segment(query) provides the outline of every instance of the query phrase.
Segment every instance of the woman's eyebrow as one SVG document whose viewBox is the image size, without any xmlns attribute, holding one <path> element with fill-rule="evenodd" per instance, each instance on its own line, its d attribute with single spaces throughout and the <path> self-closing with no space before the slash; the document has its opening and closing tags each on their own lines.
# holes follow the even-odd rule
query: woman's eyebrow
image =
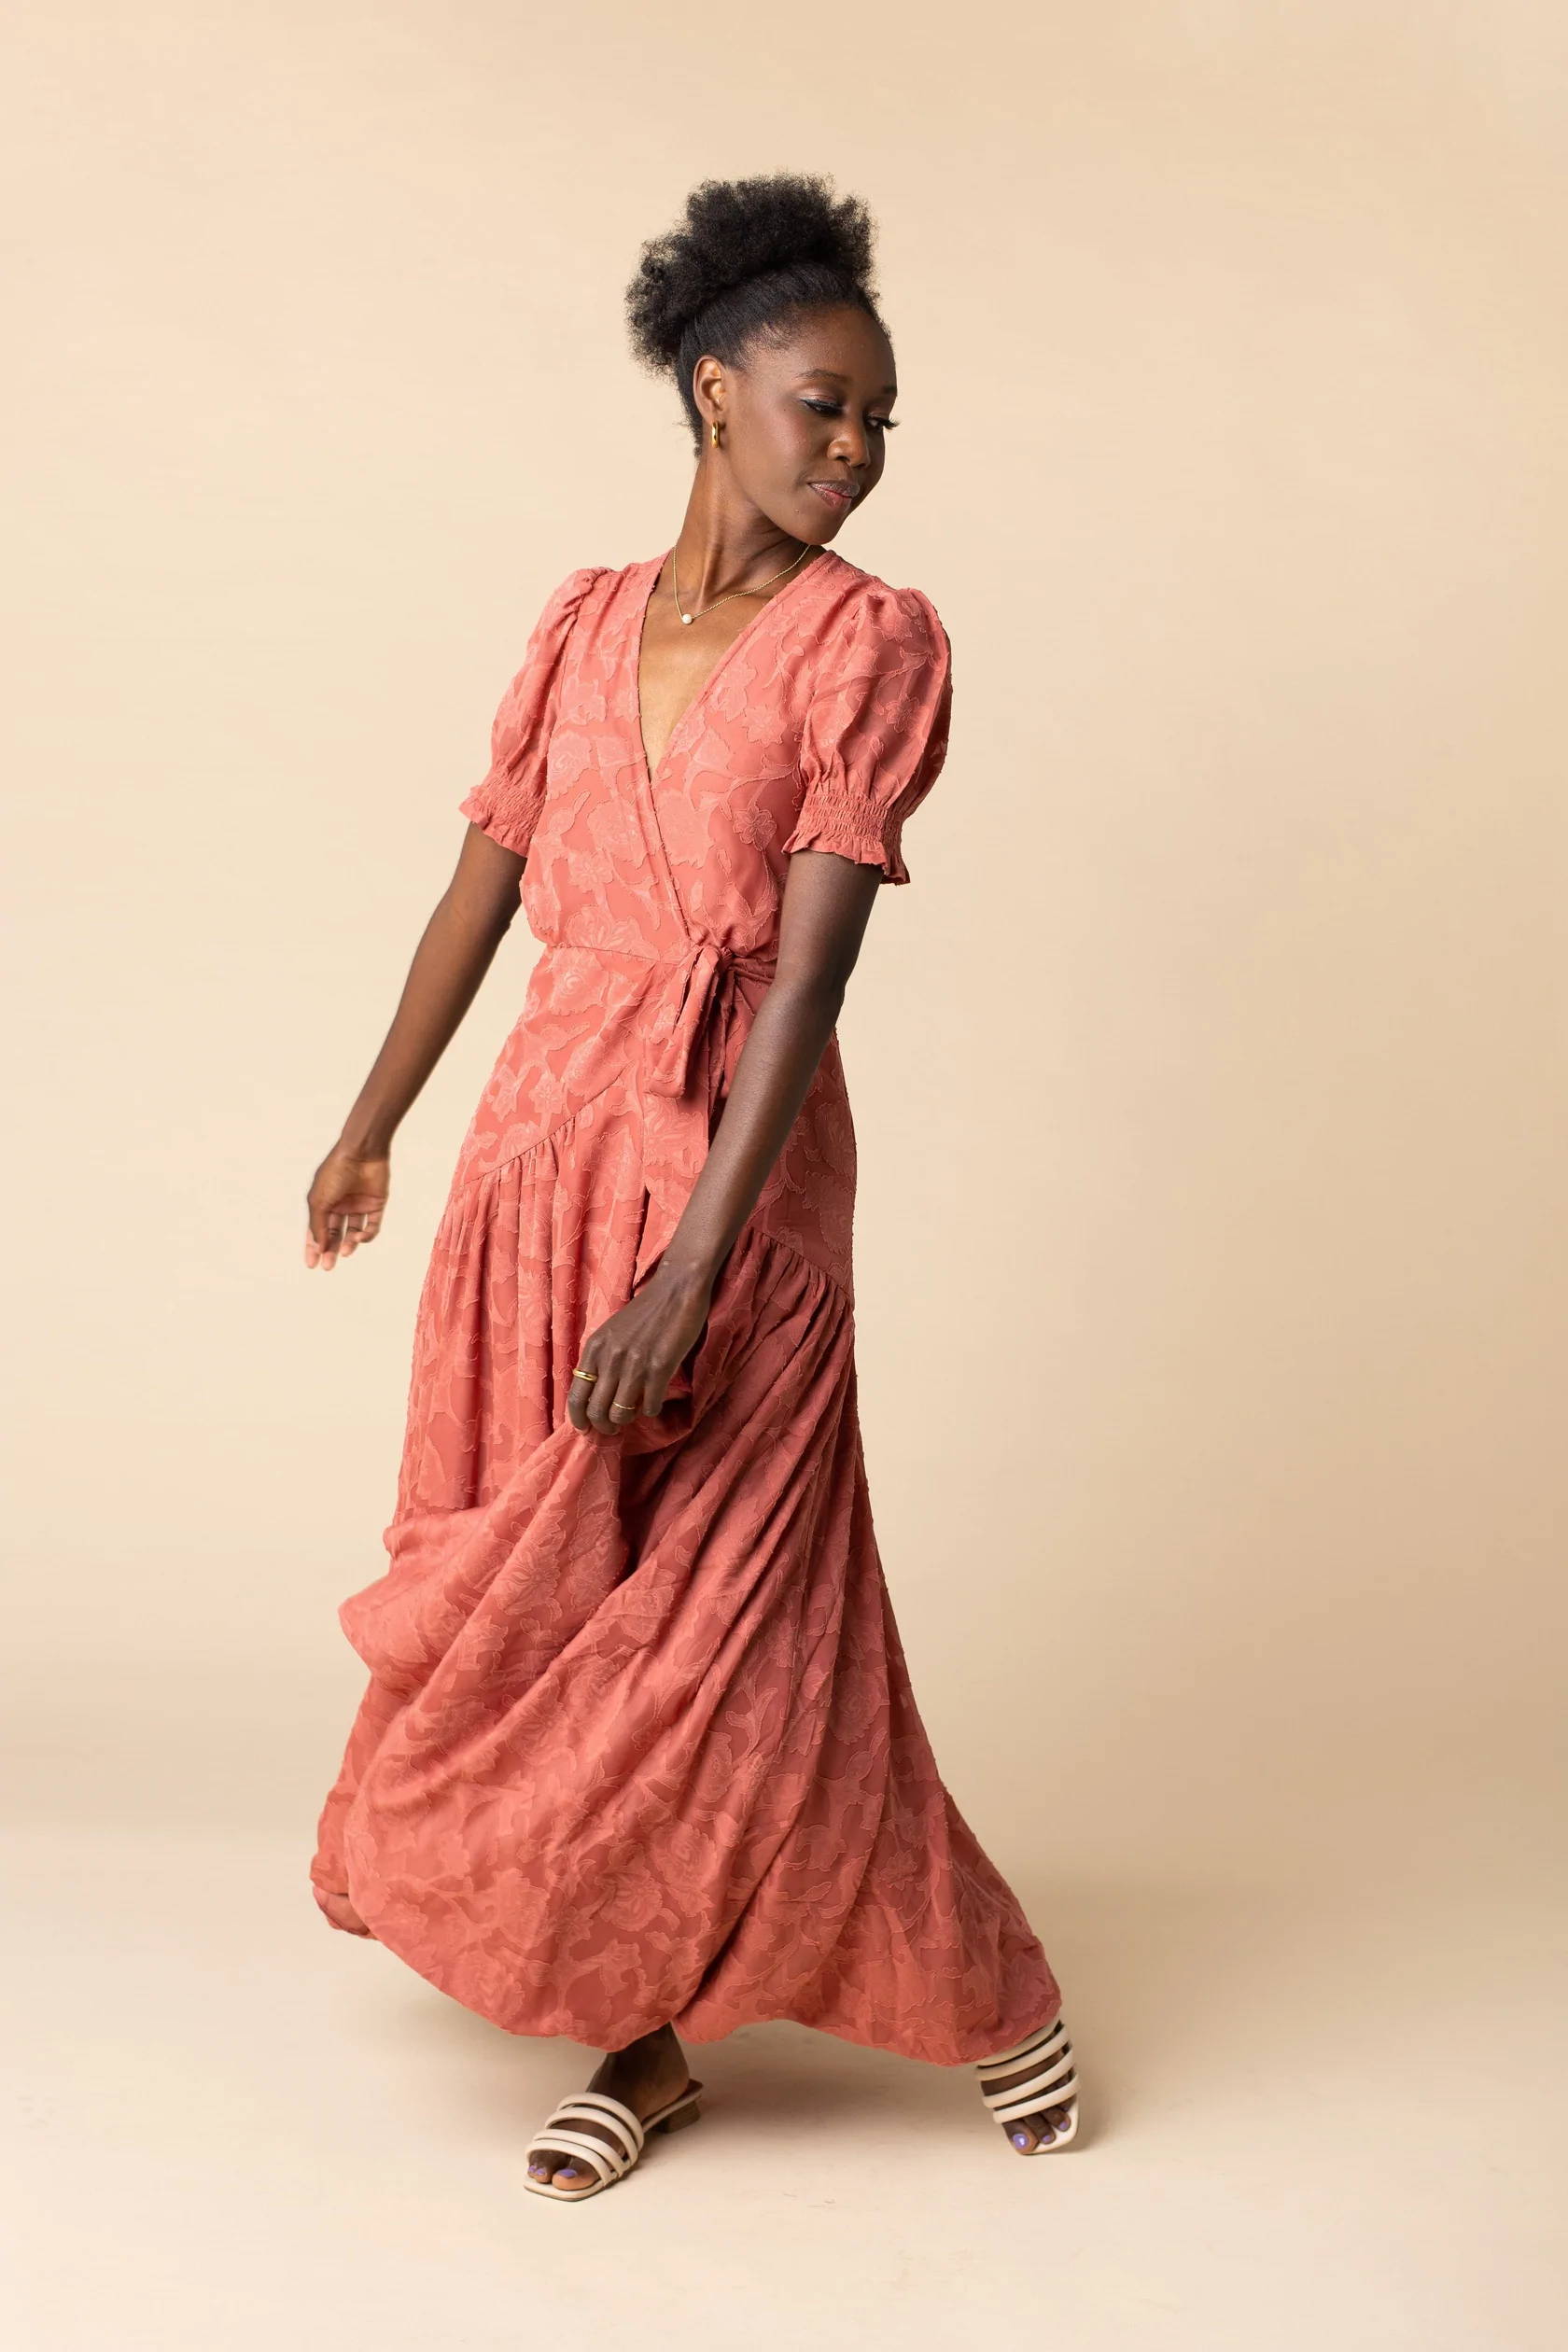
<svg viewBox="0 0 1568 2352">
<path fill-rule="evenodd" d="M 849 383 L 849 378 L 839 371 L 824 368 L 812 368 L 803 371 L 794 379 L 798 384 L 814 378 L 844 385 Z M 897 385 L 889 382 L 870 396 L 874 398 L 895 397 L 897 392 Z"/>
</svg>

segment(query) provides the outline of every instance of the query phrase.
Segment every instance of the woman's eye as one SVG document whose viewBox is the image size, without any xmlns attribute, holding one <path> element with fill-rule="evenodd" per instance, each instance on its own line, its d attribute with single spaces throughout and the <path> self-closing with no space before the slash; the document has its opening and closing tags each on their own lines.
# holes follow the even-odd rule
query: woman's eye
<svg viewBox="0 0 1568 2352">
<path fill-rule="evenodd" d="M 835 415 L 842 413 L 842 404 L 807 398 L 803 403 L 819 414 Z M 872 416 L 867 419 L 868 424 L 878 430 L 896 429 L 898 421 L 888 417 Z"/>
</svg>

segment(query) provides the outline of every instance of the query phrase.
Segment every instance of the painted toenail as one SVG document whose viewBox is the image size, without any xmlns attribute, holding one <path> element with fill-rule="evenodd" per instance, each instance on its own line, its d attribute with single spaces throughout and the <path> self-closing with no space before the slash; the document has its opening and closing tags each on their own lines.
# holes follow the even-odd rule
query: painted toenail
<svg viewBox="0 0 1568 2352">
<path fill-rule="evenodd" d="M 1012 2136 L 1014 2144 L 1020 2149 L 1028 2149 L 1030 2144 L 1030 2137 L 1027 2132 L 1020 2130 L 1014 2133 Z"/>
</svg>

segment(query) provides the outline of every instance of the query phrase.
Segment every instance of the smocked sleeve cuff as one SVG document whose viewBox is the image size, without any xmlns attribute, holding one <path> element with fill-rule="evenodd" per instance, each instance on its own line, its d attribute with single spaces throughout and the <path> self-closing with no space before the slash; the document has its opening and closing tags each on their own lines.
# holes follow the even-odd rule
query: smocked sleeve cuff
<svg viewBox="0 0 1568 2352">
<path fill-rule="evenodd" d="M 901 842 L 904 825 L 934 783 L 946 757 L 951 713 L 951 648 L 931 600 L 916 590 L 888 590 L 880 582 L 853 616 L 833 681 L 816 695 L 804 726 L 800 763 L 803 794 L 796 820 L 782 847 L 787 854 L 799 849 L 825 850 L 879 869 L 883 881 L 902 885 L 911 879 Z"/>
</svg>

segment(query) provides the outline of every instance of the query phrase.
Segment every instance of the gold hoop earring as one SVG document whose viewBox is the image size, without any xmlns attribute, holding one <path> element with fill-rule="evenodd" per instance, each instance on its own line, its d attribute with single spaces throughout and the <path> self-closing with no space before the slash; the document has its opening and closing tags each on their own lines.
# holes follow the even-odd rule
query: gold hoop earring
<svg viewBox="0 0 1568 2352">
<path fill-rule="evenodd" d="M 710 421 L 710 431 L 712 445 L 717 448 L 720 444 L 720 428 L 719 420 L 716 418 Z"/>
</svg>

